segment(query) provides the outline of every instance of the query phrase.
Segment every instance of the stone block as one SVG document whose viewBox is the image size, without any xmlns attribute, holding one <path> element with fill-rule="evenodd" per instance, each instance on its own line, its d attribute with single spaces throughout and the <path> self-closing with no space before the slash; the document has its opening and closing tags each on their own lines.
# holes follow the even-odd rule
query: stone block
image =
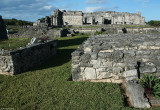
<svg viewBox="0 0 160 110">
<path fill-rule="evenodd" d="M 123 77 L 127 78 L 128 77 L 138 77 L 138 74 L 136 69 L 134 69 L 132 70 L 124 71 L 123 76 Z"/>
<path fill-rule="evenodd" d="M 131 105 L 136 108 L 150 108 L 151 106 L 147 98 L 144 97 L 144 88 L 140 85 L 135 82 L 137 81 L 130 80 L 128 81 L 126 81 L 126 90 L 127 94 L 129 97 Z"/>
<path fill-rule="evenodd" d="M 155 73 L 157 71 L 156 67 L 152 66 L 146 66 L 144 67 L 140 67 L 140 73 Z"/>
<path fill-rule="evenodd" d="M 135 56 L 135 54 L 134 50 L 126 50 L 128 51 L 124 51 L 124 56 L 127 57 L 131 57 Z"/>
<path fill-rule="evenodd" d="M 102 79 L 111 78 L 112 77 L 112 73 L 106 72 L 100 72 L 102 73 L 99 73 L 103 75 Z"/>
<path fill-rule="evenodd" d="M 88 68 L 88 67 L 84 70 L 85 76 L 86 81 L 87 80 L 96 79 L 97 78 L 96 71 L 94 68 Z"/>
<path fill-rule="evenodd" d="M 114 62 L 113 67 L 120 67 L 125 68 L 126 67 L 126 63 L 115 63 Z"/>
<path fill-rule="evenodd" d="M 83 74 L 82 76 L 80 68 L 75 68 L 73 69 L 72 67 L 72 80 L 75 81 L 82 81 L 83 79 Z"/>
<path fill-rule="evenodd" d="M 97 60 L 98 56 L 98 53 L 91 53 L 91 59 L 93 60 Z"/>
<path fill-rule="evenodd" d="M 89 62 L 91 55 L 87 53 L 86 53 L 82 55 L 81 58 L 82 62 L 86 62 L 85 63 Z"/>
<path fill-rule="evenodd" d="M 120 67 L 113 67 L 113 74 L 118 74 L 124 71 L 123 70 L 121 67 Z"/>
<path fill-rule="evenodd" d="M 103 61 L 101 65 L 101 67 L 112 67 L 113 66 L 113 62 L 110 61 L 106 62 Z"/>
<path fill-rule="evenodd" d="M 98 60 L 91 60 L 91 62 L 90 62 L 93 66 L 95 68 L 99 68 L 101 65 L 101 59 L 96 59 Z"/>
</svg>

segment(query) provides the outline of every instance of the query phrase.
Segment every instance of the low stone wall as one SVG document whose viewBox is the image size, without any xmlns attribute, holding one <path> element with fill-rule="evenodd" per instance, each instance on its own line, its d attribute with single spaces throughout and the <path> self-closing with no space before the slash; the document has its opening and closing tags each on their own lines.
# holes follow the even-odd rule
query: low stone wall
<svg viewBox="0 0 160 110">
<path fill-rule="evenodd" d="M 72 53 L 72 75 L 73 81 L 97 80 L 100 79 L 112 78 L 116 80 L 128 77 L 133 76 L 137 77 L 140 74 L 153 73 L 157 73 L 158 76 L 160 76 L 160 61 L 159 63 L 160 57 L 160 35 L 156 34 L 149 35 L 143 34 L 113 34 L 111 35 L 102 35 L 92 36 L 81 45 L 77 50 Z"/>
<path fill-rule="evenodd" d="M 75 32 L 82 33 L 88 33 L 92 34 L 96 32 L 101 32 L 102 30 L 102 28 L 78 28 L 76 29 L 77 28 L 73 29 Z"/>
<path fill-rule="evenodd" d="M 36 66 L 41 64 L 56 54 L 57 44 L 57 40 L 51 40 L 53 41 L 48 41 L 44 43 L 39 43 L 32 45 L 28 47 L 17 49 L 19 50 L 10 51 L 4 50 L 0 50 L 0 74 L 16 75 L 17 74 L 27 71 Z"/>
</svg>

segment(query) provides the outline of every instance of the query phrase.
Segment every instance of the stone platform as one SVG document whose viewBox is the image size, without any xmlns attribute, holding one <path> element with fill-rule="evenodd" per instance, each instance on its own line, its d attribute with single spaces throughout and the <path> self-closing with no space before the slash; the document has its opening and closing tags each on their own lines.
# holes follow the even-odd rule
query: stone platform
<svg viewBox="0 0 160 110">
<path fill-rule="evenodd" d="M 129 77 L 133 76 L 138 77 L 140 77 L 140 74 L 153 73 L 157 73 L 158 76 L 160 76 L 160 61 L 159 63 L 160 55 L 160 35 L 158 34 L 153 34 L 149 35 L 143 34 L 114 34 L 108 35 L 110 34 L 106 35 L 102 35 L 92 36 L 85 41 L 77 50 L 72 53 L 72 75 L 73 81 L 78 81 L 93 80 L 111 78 L 117 79 Z"/>
</svg>

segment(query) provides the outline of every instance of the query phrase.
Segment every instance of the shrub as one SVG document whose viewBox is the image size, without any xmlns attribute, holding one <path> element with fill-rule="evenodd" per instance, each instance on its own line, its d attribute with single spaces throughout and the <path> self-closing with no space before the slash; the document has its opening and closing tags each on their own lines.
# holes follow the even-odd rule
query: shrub
<svg viewBox="0 0 160 110">
<path fill-rule="evenodd" d="M 141 80 L 140 78 L 139 81 L 139 82 L 144 88 L 146 95 L 151 96 L 155 96 L 156 98 L 160 98 L 160 79 L 154 74 L 152 75 L 148 73 L 147 75 L 143 75 Z"/>
<path fill-rule="evenodd" d="M 156 21 L 152 20 L 147 23 L 148 24 L 152 26 L 160 26 L 160 21 Z"/>
</svg>

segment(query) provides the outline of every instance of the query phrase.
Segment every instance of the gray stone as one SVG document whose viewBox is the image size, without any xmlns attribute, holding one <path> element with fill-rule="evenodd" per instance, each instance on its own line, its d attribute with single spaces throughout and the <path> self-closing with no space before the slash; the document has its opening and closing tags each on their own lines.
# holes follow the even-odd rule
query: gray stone
<svg viewBox="0 0 160 110">
<path fill-rule="evenodd" d="M 72 56 L 79 56 L 83 54 L 83 52 L 81 51 L 74 51 L 72 54 Z"/>
<path fill-rule="evenodd" d="M 81 56 L 81 60 L 86 63 L 90 60 L 91 55 L 87 53 L 86 53 Z"/>
<path fill-rule="evenodd" d="M 121 67 L 113 67 L 113 72 L 114 74 L 118 74 L 124 71 L 123 70 Z"/>
<path fill-rule="evenodd" d="M 148 103 L 148 99 L 144 97 L 144 90 L 142 86 L 138 84 L 134 81 L 133 81 L 130 80 L 126 82 L 126 91 L 129 97 L 131 105 L 136 108 L 150 108 L 151 107 L 149 101 Z"/>
<path fill-rule="evenodd" d="M 85 71 L 85 79 L 87 80 L 96 79 L 97 77 L 95 69 L 91 68 L 86 68 Z"/>
<path fill-rule="evenodd" d="M 138 75 L 137 70 L 135 69 L 131 70 L 129 70 L 124 72 L 123 75 L 123 77 L 127 78 L 128 77 L 137 77 Z"/>
<path fill-rule="evenodd" d="M 92 59 L 95 60 L 98 58 L 98 54 L 96 53 L 92 53 L 91 56 Z"/>
<path fill-rule="evenodd" d="M 103 72 L 100 74 L 103 74 L 103 78 L 102 76 L 103 79 L 110 78 L 112 77 L 112 73 L 107 72 Z"/>
<path fill-rule="evenodd" d="M 101 65 L 101 59 L 96 59 L 98 60 L 91 60 L 91 64 L 92 64 L 94 68 L 99 68 Z"/>
<path fill-rule="evenodd" d="M 35 45 L 32 45 L 29 47 L 22 48 L 13 50 L 14 51 L 9 51 L 5 50 L 3 55 L 0 54 L 0 74 L 5 74 L 14 75 L 22 73 L 27 71 L 35 67 L 36 66 L 38 66 L 43 63 L 50 58 L 52 58 L 56 53 L 57 45 L 57 40 L 51 40 L 44 43 L 39 43 Z"/>
<path fill-rule="evenodd" d="M 131 57 L 135 56 L 135 52 L 132 50 L 126 50 L 128 51 L 124 51 L 125 58 L 126 57 Z"/>
<path fill-rule="evenodd" d="M 75 68 L 73 69 L 72 67 L 72 80 L 75 81 L 82 81 L 83 79 L 82 73 L 81 75 L 80 72 L 81 72 L 80 68 Z"/>
<path fill-rule="evenodd" d="M 152 106 L 156 106 L 156 107 L 160 106 L 160 99 L 153 97 L 154 98 L 150 98 L 149 101 L 150 102 Z"/>
<path fill-rule="evenodd" d="M 140 67 L 140 73 L 155 73 L 157 69 L 155 68 L 157 67 L 151 66 L 147 66 L 143 67 Z"/>
</svg>

